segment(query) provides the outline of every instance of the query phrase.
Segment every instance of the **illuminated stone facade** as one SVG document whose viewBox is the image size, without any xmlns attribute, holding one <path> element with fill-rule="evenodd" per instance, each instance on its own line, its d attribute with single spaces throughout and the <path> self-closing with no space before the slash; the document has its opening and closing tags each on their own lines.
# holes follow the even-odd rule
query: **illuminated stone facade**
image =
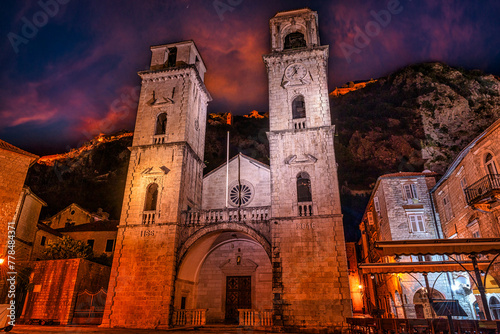
<svg viewBox="0 0 500 334">
<path fill-rule="evenodd" d="M 436 211 L 440 218 L 443 231 L 443 238 L 500 238 L 500 177 L 498 171 L 500 159 L 500 120 L 498 120 L 465 147 L 452 163 L 444 175 L 432 190 L 432 194 L 436 204 Z M 500 320 L 500 291 L 499 287 L 500 277 L 500 265 L 496 260 L 490 269 L 486 278 L 486 293 L 493 320 Z M 468 295 L 470 302 L 474 304 L 476 311 L 483 309 L 478 290 L 474 289 L 474 295 Z M 479 318 L 479 314 L 474 314 L 474 318 Z M 465 254 L 462 259 L 467 260 Z"/>
<path fill-rule="evenodd" d="M 317 28 L 317 14 L 309 9 L 278 13 L 271 21 L 272 53 L 263 57 L 269 74 L 271 167 L 240 154 L 230 161 L 227 182 L 225 164 L 203 178 L 206 113 L 206 107 L 211 98 L 203 83 L 205 68 L 201 57 L 192 41 L 151 47 L 152 59 L 149 71 L 140 72 L 142 86 L 109 290 L 102 327 L 164 328 L 179 325 L 197 325 L 206 323 L 231 322 L 260 327 L 281 326 L 305 330 L 332 329 L 345 324 L 345 318 L 352 314 L 346 256 L 333 143 L 334 128 L 331 124 L 327 83 L 328 46 L 320 46 Z"/>
<path fill-rule="evenodd" d="M 16 212 L 28 169 L 35 161 L 38 157 L 30 153 L 24 151 L 4 141 L 0 140 L 0 226 L 0 230 L 6 232 L 1 234 L 0 241 L 0 256 L 4 256 L 6 252 L 8 223 L 13 222 Z"/>
</svg>

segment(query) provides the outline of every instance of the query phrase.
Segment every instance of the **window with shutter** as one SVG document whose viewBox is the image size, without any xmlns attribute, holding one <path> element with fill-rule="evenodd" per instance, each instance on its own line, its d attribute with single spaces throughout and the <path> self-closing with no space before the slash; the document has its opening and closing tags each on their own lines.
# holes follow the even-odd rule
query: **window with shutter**
<svg viewBox="0 0 500 334">
<path fill-rule="evenodd" d="M 425 232 L 425 229 L 423 215 L 421 214 L 411 214 L 407 216 L 409 219 L 411 232 Z"/>
<path fill-rule="evenodd" d="M 374 206 L 376 211 L 379 212 L 380 212 L 380 206 L 378 197 L 374 197 Z"/>
</svg>

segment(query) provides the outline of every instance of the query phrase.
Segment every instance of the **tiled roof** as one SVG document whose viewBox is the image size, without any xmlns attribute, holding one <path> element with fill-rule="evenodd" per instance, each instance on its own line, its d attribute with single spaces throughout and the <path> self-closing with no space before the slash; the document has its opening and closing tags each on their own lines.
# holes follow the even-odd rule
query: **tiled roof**
<svg viewBox="0 0 500 334">
<path fill-rule="evenodd" d="M 57 229 L 58 232 L 65 233 L 72 232 L 95 231 L 117 231 L 119 222 L 118 220 L 109 220 L 105 221 L 99 221 L 91 223 L 76 225 Z"/>
<path fill-rule="evenodd" d="M 403 172 L 387 174 L 380 176 L 380 178 L 387 178 L 404 177 L 421 176 L 430 177 L 437 176 L 438 174 L 434 172 L 429 172 L 431 171 L 427 172 Z"/>
<path fill-rule="evenodd" d="M 38 223 L 37 226 L 38 229 L 41 230 L 42 230 L 57 236 L 62 237 L 62 234 L 54 229 L 53 229 L 45 224 L 41 223 Z"/>
<path fill-rule="evenodd" d="M 38 158 L 38 156 L 31 153 L 25 151 L 19 148 L 0 139 L 0 149 L 2 149 L 10 151 L 24 155 L 35 158 Z"/>
</svg>

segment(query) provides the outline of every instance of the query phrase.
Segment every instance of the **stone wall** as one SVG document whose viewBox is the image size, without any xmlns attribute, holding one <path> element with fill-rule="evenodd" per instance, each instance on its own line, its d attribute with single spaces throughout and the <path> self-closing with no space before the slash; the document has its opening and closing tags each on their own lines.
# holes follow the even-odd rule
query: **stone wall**
<svg viewBox="0 0 500 334">
<path fill-rule="evenodd" d="M 22 153 L 14 152 L 10 150 L 12 148 L 18 150 L 18 149 L 2 141 L 1 140 L 0 151 L 0 231 L 7 231 L 8 223 L 13 221 L 16 210 L 29 166 L 37 157 L 26 152 Z M 4 254 L 7 241 L 7 232 L 0 234 L 0 252 Z M 4 146 L 9 148 L 4 150 Z"/>
<path fill-rule="evenodd" d="M 110 268 L 105 266 L 82 259 L 71 259 L 67 260 L 60 260 L 40 261 L 34 262 L 33 272 L 30 281 L 33 285 L 33 289 L 28 295 L 26 301 L 26 305 L 20 320 L 27 321 L 31 319 L 53 320 L 65 324 L 71 323 L 78 293 L 87 290 L 92 293 L 96 293 L 102 288 L 107 289 L 110 272 Z"/>
<path fill-rule="evenodd" d="M 242 184 L 250 184 L 253 194 L 250 200 L 245 206 L 251 207 L 270 206 L 271 202 L 270 177 L 270 172 L 269 167 L 255 160 L 240 154 L 229 161 L 229 179 L 228 186 L 230 191 L 234 185 L 238 183 L 238 172 Z M 226 164 L 224 164 L 203 178 L 203 185 L 202 208 L 205 210 L 224 208 L 226 204 L 225 199 L 226 189 Z M 230 208 L 236 207 L 229 201 L 228 203 Z M 240 165 L 238 169 L 238 159 Z"/>
</svg>

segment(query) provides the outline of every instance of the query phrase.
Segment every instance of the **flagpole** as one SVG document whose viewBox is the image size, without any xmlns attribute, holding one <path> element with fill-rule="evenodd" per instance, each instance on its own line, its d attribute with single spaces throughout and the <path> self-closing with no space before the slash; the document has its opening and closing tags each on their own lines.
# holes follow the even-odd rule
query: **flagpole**
<svg viewBox="0 0 500 334">
<path fill-rule="evenodd" d="M 229 129 L 227 132 L 227 147 L 226 172 L 226 188 L 225 186 L 226 192 L 226 197 L 225 195 L 226 201 L 225 205 L 227 209 L 228 207 L 228 192 L 229 170 Z"/>
</svg>

